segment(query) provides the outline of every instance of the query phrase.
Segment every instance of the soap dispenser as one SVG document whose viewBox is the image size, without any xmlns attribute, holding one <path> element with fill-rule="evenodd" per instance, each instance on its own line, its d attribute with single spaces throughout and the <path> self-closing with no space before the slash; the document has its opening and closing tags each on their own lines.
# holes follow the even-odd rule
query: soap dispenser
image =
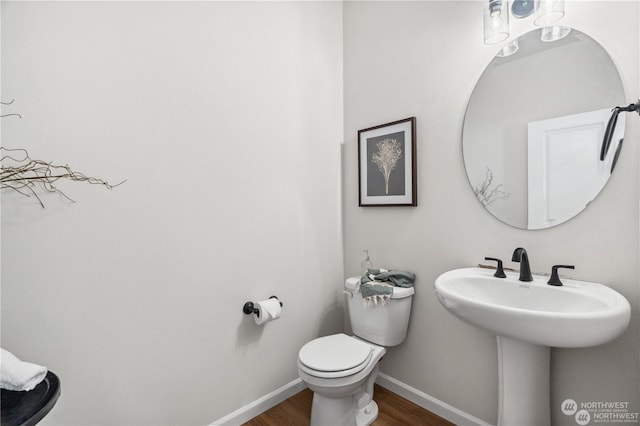
<svg viewBox="0 0 640 426">
<path fill-rule="evenodd" d="M 368 251 L 369 250 L 363 250 L 363 258 L 361 262 L 361 276 L 363 276 L 367 274 L 367 270 L 372 268 L 372 263 L 369 256 Z"/>
</svg>

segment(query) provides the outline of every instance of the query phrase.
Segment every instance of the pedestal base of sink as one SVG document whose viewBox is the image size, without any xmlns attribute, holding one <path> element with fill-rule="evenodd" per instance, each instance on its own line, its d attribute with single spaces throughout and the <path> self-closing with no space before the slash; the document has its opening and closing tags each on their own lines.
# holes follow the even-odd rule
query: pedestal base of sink
<svg viewBox="0 0 640 426">
<path fill-rule="evenodd" d="M 550 348 L 502 336 L 497 336 L 499 372 L 499 391 L 498 426 L 550 426 Z"/>
</svg>

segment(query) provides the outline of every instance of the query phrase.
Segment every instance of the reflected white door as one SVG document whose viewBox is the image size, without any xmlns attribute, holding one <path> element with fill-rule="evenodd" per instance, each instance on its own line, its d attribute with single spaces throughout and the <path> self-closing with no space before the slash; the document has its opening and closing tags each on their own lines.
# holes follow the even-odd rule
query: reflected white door
<svg viewBox="0 0 640 426">
<path fill-rule="evenodd" d="M 606 183 L 610 175 L 612 161 L 618 144 L 624 133 L 624 115 L 620 113 L 614 135 L 605 161 L 600 161 L 600 152 L 604 131 L 611 114 L 611 109 L 595 111 L 528 123 L 528 229 L 542 229 L 562 223 L 571 218 L 584 209 L 597 195 Z"/>
</svg>

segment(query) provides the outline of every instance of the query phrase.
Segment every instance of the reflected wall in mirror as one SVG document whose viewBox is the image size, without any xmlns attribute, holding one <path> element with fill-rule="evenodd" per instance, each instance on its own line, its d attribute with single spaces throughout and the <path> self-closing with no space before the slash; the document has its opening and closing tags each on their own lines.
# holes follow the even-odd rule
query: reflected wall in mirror
<svg viewBox="0 0 640 426">
<path fill-rule="evenodd" d="M 611 147 L 604 161 L 600 161 L 600 151 L 604 132 L 613 107 L 625 104 L 624 89 L 616 67 L 604 48 L 588 36 L 574 29 L 564 28 L 564 38 L 550 42 L 541 41 L 545 28 L 532 31 L 517 39 L 518 50 L 509 56 L 496 56 L 481 76 L 470 98 L 464 120 L 462 136 L 463 159 L 470 184 L 478 199 L 493 216 L 507 224 L 523 229 L 545 229 L 567 221 L 585 209 L 606 184 L 614 166 L 614 158 L 621 150 L 625 124 L 623 120 L 618 122 Z"/>
</svg>

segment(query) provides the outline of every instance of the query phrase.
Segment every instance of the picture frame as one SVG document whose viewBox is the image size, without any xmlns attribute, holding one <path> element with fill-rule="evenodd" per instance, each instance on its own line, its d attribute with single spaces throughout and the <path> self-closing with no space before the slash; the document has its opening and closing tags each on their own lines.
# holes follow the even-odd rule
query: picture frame
<svg viewBox="0 0 640 426">
<path fill-rule="evenodd" d="M 359 206 L 417 206 L 416 133 L 416 117 L 404 119 L 358 131 L 358 162 L 359 184 Z"/>
</svg>

